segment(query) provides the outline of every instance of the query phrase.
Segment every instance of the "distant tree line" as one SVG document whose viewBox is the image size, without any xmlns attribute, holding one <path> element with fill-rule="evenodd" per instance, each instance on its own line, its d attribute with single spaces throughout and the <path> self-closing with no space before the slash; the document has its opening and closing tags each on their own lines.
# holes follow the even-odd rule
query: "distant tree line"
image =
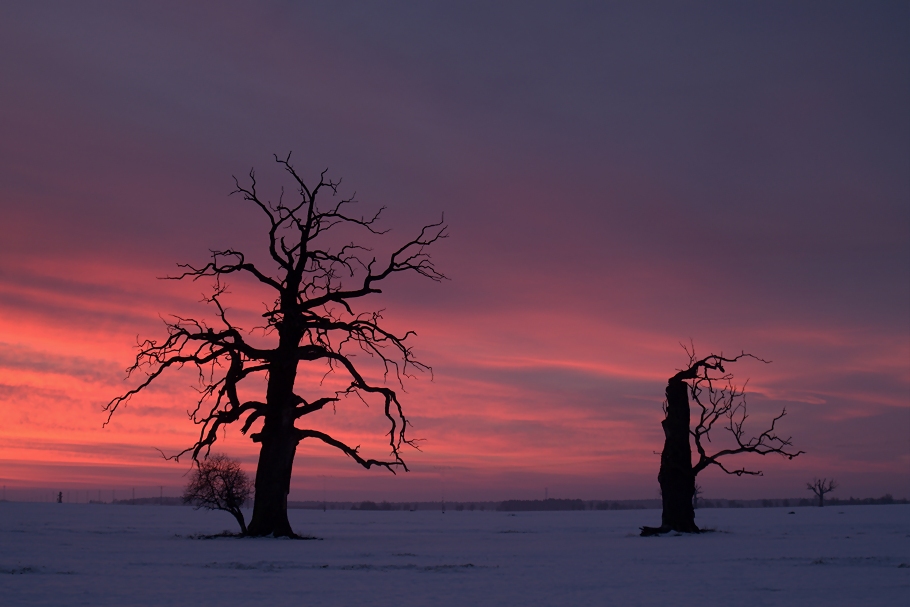
<svg viewBox="0 0 910 607">
<path fill-rule="evenodd" d="M 555 500 L 548 500 L 559 503 L 568 503 L 570 507 L 561 508 L 545 505 L 546 500 L 518 500 L 475 502 L 445 502 L 445 509 L 453 511 L 497 511 L 504 512 L 535 511 L 559 511 L 584 510 L 588 511 L 657 509 L 661 507 L 661 500 Z M 309 501 L 288 501 L 288 509 L 329 510 L 393 511 L 441 511 L 443 502 L 390 502 L 386 501 L 328 502 L 309 500 Z M 738 500 L 699 498 L 699 508 L 730 508 L 811 507 L 817 505 L 816 499 L 809 498 Z M 830 506 L 910 504 L 908 499 L 894 498 L 890 493 L 878 498 L 827 498 L 825 504 Z M 116 505 L 183 505 L 180 497 L 150 498 L 114 500 Z M 577 507 L 578 502 L 582 504 L 581 508 Z"/>
<path fill-rule="evenodd" d="M 508 500 L 500 503 L 496 510 L 509 512 L 522 511 L 563 511 L 586 510 L 586 504 L 580 499 L 557 499 L 551 498 L 544 500 Z"/>
<path fill-rule="evenodd" d="M 734 500 L 720 499 L 709 500 L 699 499 L 699 508 L 743 508 L 766 507 L 808 507 L 817 506 L 817 500 L 810 498 L 793 498 L 789 499 Z M 878 498 L 864 498 L 860 499 L 852 497 L 848 499 L 830 498 L 826 499 L 826 505 L 834 506 L 853 505 L 875 505 L 906 504 L 910 503 L 909 499 L 895 499 L 890 493 Z"/>
<path fill-rule="evenodd" d="M 879 505 L 902 504 L 906 504 L 910 503 L 910 500 L 906 499 L 895 499 L 891 494 L 887 494 L 879 498 L 857 498 L 851 497 L 847 499 L 835 498 L 830 498 L 826 500 L 829 505 Z"/>
<path fill-rule="evenodd" d="M 378 511 L 409 510 L 414 510 L 418 509 L 416 504 L 410 503 L 392 503 L 385 501 L 377 504 L 376 502 L 367 500 L 362 502 L 351 505 L 350 510 Z"/>
<path fill-rule="evenodd" d="M 149 497 L 115 500 L 112 503 L 119 505 L 157 505 L 180 506 L 185 505 L 181 497 Z"/>
<path fill-rule="evenodd" d="M 418 502 L 376 502 L 372 501 L 350 502 L 326 502 L 314 500 L 304 501 L 288 501 L 288 509 L 384 511 L 439 511 L 443 510 L 462 511 L 490 511 L 509 512 L 532 511 L 616 510 L 636 510 L 660 507 L 660 500 L 655 499 L 645 500 L 622 500 L 610 501 L 551 498 L 547 500 L 521 500 L 454 502 L 450 501 Z"/>
</svg>

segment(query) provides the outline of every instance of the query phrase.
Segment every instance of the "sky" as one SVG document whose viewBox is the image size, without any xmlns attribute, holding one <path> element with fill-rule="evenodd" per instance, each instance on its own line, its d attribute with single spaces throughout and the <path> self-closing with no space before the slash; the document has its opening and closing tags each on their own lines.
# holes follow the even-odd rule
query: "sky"
<svg viewBox="0 0 910 607">
<path fill-rule="evenodd" d="M 190 464 L 161 459 L 192 444 L 198 430 L 186 417 L 194 402 L 193 373 L 175 373 L 105 422 L 104 404 L 136 383 L 125 376 L 138 338 L 161 338 L 167 314 L 212 318 L 199 299 L 209 285 L 158 280 L 182 263 L 205 262 L 209 249 L 235 247 L 262 260 L 268 231 L 261 215 L 229 191 L 252 168 L 271 197 L 290 185 L 271 155 L 287 155 L 309 180 L 327 168 L 366 212 L 383 206 L 388 248 L 444 215 L 451 235 L 431 252 L 447 282 L 398 277 L 362 309 L 382 309 L 391 328 L 416 331 L 413 349 L 435 372 L 407 381 L 402 399 L 422 448 L 404 452 L 410 473 L 362 470 L 340 452 L 305 441 L 299 446 L 290 499 L 379 500 L 628 499 L 657 497 L 663 389 L 688 359 L 681 345 L 693 344 L 699 354 L 752 352 L 772 363 L 743 361 L 731 369 L 748 385 L 749 421 L 756 432 L 785 407 L 780 429 L 804 454 L 795 459 L 743 457 L 734 464 L 764 470 L 764 476 L 737 478 L 709 469 L 697 477 L 706 498 L 800 497 L 814 476 L 838 479 L 837 497 L 910 496 L 910 111 L 910 8 L 906 2 L 618 3 L 455 2 L 65 3 L 4 3 L 0 34 L 0 479 L 12 497 L 64 489 L 82 497 L 179 494 Z M 380 411 L 349 400 L 312 421 L 378 458 L 387 454 Z M 269 297 L 247 281 L 235 280 L 229 304 L 238 317 L 255 314 Z M 255 471 L 257 447 L 233 428 L 222 435 L 216 447 Z"/>
</svg>

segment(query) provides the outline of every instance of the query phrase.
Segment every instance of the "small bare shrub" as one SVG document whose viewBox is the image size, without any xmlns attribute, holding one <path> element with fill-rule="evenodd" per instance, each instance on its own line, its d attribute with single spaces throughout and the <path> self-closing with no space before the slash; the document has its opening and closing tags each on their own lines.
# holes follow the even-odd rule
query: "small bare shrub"
<svg viewBox="0 0 910 607">
<path fill-rule="evenodd" d="M 184 503 L 193 505 L 196 509 L 223 510 L 233 515 L 239 524 L 242 534 L 247 535 L 247 528 L 241 508 L 250 497 L 253 491 L 253 486 L 248 476 L 240 467 L 239 462 L 221 454 L 216 454 L 197 462 L 182 497 Z"/>
</svg>

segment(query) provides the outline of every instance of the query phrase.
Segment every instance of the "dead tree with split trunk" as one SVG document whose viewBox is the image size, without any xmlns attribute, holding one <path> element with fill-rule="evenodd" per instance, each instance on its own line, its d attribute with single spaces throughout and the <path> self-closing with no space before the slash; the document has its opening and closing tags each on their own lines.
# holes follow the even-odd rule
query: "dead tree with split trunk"
<svg viewBox="0 0 910 607">
<path fill-rule="evenodd" d="M 289 202 L 282 193 L 275 203 L 262 196 L 253 170 L 244 184 L 235 178 L 235 193 L 259 210 L 267 228 L 267 252 L 265 265 L 235 249 L 213 250 L 210 261 L 201 267 L 181 264 L 182 273 L 172 279 L 212 279 L 215 287 L 206 300 L 213 308 L 216 322 L 177 317 L 166 321 L 167 338 L 141 341 L 135 362 L 128 371 L 146 374 L 139 385 L 107 403 L 109 416 L 167 371 L 189 366 L 197 370 L 200 396 L 190 418 L 201 427 L 197 442 L 173 458 L 190 453 L 194 461 L 208 453 L 225 426 L 240 422 L 242 434 L 261 424 L 249 437 L 260 445 L 253 513 L 248 529 L 249 536 L 295 536 L 287 518 L 287 501 L 296 449 L 301 440 L 314 439 L 341 451 L 365 468 L 381 467 L 393 472 L 407 469 L 400 450 L 405 445 L 416 446 L 406 434 L 409 424 L 395 388 L 415 371 L 431 371 L 413 353 L 409 340 L 415 333 L 388 330 L 380 311 L 360 309 L 359 303 L 380 291 L 389 277 L 412 273 L 437 282 L 446 278 L 435 267 L 426 249 L 447 235 L 443 221 L 426 225 L 417 235 L 381 257 L 371 253 L 369 248 L 345 239 L 357 236 L 378 238 L 387 233 L 377 224 L 383 209 L 366 216 L 353 213 L 353 198 L 336 199 L 339 183 L 321 173 L 318 183 L 307 183 L 290 164 L 290 156 L 274 159 L 290 177 L 295 193 Z M 319 429 L 298 426 L 304 419 L 350 396 L 378 404 L 388 426 L 388 458 L 366 458 L 360 450 Z M 223 280 L 230 275 L 247 276 L 268 292 L 262 340 L 251 340 L 252 333 L 234 324 L 223 301 L 227 288 Z M 317 381 L 298 386 L 298 369 L 341 378 L 333 391 Z M 247 397 L 265 385 L 260 397 Z M 363 369 L 373 369 L 373 377 Z"/>
<path fill-rule="evenodd" d="M 698 360 L 693 349 L 686 351 L 689 356 L 689 366 L 668 379 L 664 406 L 665 418 L 662 423 L 665 439 L 658 478 L 662 499 L 662 519 L 660 527 L 641 527 L 641 535 L 648 536 L 671 532 L 697 533 L 701 531 L 695 523 L 694 504 L 697 474 L 713 465 L 730 475 L 761 475 L 762 471 L 752 471 L 745 468 L 729 468 L 720 460 L 729 456 L 748 453 L 761 455 L 776 454 L 792 459 L 804 452 L 792 450 L 791 438 L 783 438 L 777 434 L 776 425 L 786 414 L 786 408 L 773 418 L 768 429 L 755 436 L 749 437 L 744 429 L 744 423 L 748 417 L 744 386 L 739 388 L 733 383 L 734 375 L 726 371 L 724 366 L 748 358 L 768 363 L 746 352 L 731 358 L 713 354 Z M 733 439 L 729 446 L 709 454 L 707 449 L 711 440 L 710 433 L 719 421 Z M 695 426 L 691 425 L 690 397 L 698 407 Z M 691 446 L 694 442 L 698 458 L 693 466 Z"/>
<path fill-rule="evenodd" d="M 815 478 L 811 483 L 807 483 L 807 489 L 813 492 L 818 500 L 818 507 L 824 507 L 824 496 L 838 487 L 838 485 L 834 479 L 829 480 L 825 478 L 821 479 Z"/>
</svg>

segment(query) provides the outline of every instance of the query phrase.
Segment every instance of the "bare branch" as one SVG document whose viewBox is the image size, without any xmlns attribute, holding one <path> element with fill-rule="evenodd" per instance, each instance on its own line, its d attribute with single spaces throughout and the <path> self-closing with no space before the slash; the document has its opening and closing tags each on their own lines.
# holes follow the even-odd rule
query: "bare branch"
<svg viewBox="0 0 910 607">
<path fill-rule="evenodd" d="M 693 350 L 686 350 L 690 357 L 690 367 L 678 373 L 675 378 L 688 380 L 692 399 L 699 408 L 698 421 L 691 431 L 699 458 L 693 469 L 696 474 L 710 465 L 716 465 L 726 473 L 736 475 L 761 475 L 762 471 L 751 471 L 744 468 L 731 470 L 720 463 L 718 458 L 744 453 L 751 453 L 760 455 L 777 454 L 792 460 L 803 452 L 792 449 L 792 437 L 784 437 L 777 434 L 776 423 L 786 415 L 785 407 L 772 421 L 769 428 L 756 436 L 748 437 L 743 427 L 748 417 L 745 384 L 740 388 L 733 384 L 733 375 L 724 369 L 724 363 L 733 363 L 745 358 L 750 358 L 766 364 L 770 362 L 744 352 L 732 358 L 712 355 L 697 361 Z M 725 428 L 734 439 L 736 447 L 723 449 L 711 454 L 706 451 L 705 442 L 711 442 L 710 434 L 717 421 L 726 419 Z"/>
<path fill-rule="evenodd" d="M 359 454 L 359 447 L 353 448 L 330 436 L 324 433 L 312 430 L 298 430 L 298 436 L 300 440 L 307 438 L 316 438 L 344 452 L 367 470 L 373 466 L 377 466 L 386 468 L 394 474 L 396 466 L 401 466 L 405 471 L 409 471 L 406 465 L 397 455 L 394 461 L 381 461 L 373 459 L 364 459 Z"/>
</svg>

